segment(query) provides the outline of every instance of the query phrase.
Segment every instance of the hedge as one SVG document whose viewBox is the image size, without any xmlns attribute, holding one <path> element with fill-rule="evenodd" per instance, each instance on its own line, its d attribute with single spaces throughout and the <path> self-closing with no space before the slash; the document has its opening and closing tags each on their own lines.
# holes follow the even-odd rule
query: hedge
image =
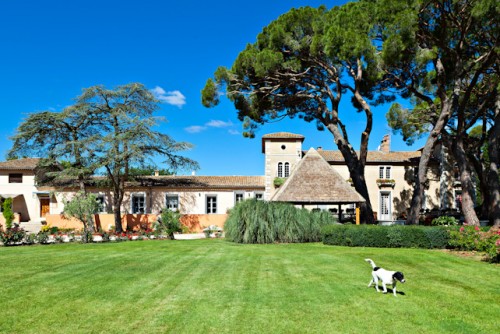
<svg viewBox="0 0 500 334">
<path fill-rule="evenodd" d="M 360 246 L 371 247 L 396 248 L 404 247 L 405 248 L 426 248 L 430 249 L 437 248 L 441 249 L 447 248 L 449 239 L 449 234 L 446 228 L 440 227 L 414 226 L 403 226 L 399 225 L 391 226 L 365 225 L 355 225 L 347 224 L 345 225 L 331 225 L 322 227 L 323 243 L 329 245 L 334 245 L 360 247 Z"/>
</svg>

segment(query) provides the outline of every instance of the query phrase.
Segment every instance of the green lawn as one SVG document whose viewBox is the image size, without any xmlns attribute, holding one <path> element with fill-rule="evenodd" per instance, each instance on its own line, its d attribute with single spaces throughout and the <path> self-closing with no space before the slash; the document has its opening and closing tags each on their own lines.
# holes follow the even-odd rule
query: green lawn
<svg viewBox="0 0 500 334">
<path fill-rule="evenodd" d="M 403 249 L 350 248 L 327 246 L 321 244 L 241 245 L 221 240 L 194 240 L 190 241 L 143 241 L 86 245 L 78 244 L 0 248 L 0 333 L 311 333 L 494 333 L 499 331 L 500 297 L 500 267 L 468 258 L 462 258 L 439 251 Z M 397 286 L 405 295 L 384 295 L 367 286 L 370 279 L 371 266 L 363 260 L 371 257 L 379 266 L 404 271 L 408 283 Z"/>
</svg>

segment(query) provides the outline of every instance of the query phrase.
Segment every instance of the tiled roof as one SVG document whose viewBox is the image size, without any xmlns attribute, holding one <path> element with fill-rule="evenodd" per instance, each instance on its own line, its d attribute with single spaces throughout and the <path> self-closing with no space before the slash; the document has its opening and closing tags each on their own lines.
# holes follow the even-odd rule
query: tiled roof
<svg viewBox="0 0 500 334">
<path fill-rule="evenodd" d="M 261 143 L 262 143 L 262 153 L 265 153 L 265 142 L 267 139 L 271 139 L 292 140 L 299 140 L 302 142 L 304 141 L 305 137 L 302 135 L 286 132 L 278 132 L 276 133 L 272 133 L 264 135 L 263 135 Z"/>
<path fill-rule="evenodd" d="M 21 158 L 23 159 L 10 160 L 2 162 L 0 162 L 0 169 L 3 170 L 34 170 L 37 166 L 39 162 L 42 159 L 38 158 Z"/>
<path fill-rule="evenodd" d="M 229 188 L 233 189 L 246 188 L 265 188 L 265 178 L 262 176 L 149 176 L 140 179 L 148 183 L 149 182 L 156 186 L 172 188 L 182 187 L 183 188 L 200 188 L 221 189 L 225 189 Z"/>
<path fill-rule="evenodd" d="M 302 135 L 286 132 L 276 132 L 278 133 L 273 133 L 267 134 L 262 137 L 264 139 L 302 139 L 302 141 L 305 137 Z"/>
<path fill-rule="evenodd" d="M 307 203 L 316 204 L 327 203 L 331 204 L 340 203 L 354 203 L 365 202 L 364 198 L 355 191 L 346 180 L 341 177 L 339 173 L 335 171 L 315 149 L 311 148 L 300 162 L 296 166 L 292 174 L 285 182 L 276 193 L 271 200 L 276 201 L 306 204 Z"/>
<path fill-rule="evenodd" d="M 258 189 L 264 191 L 265 187 L 265 180 L 264 176 L 180 176 L 174 175 L 172 176 L 145 176 L 137 177 L 136 180 L 127 182 L 126 187 L 134 188 L 135 187 L 154 187 L 176 189 L 232 189 L 236 190 L 241 189 Z M 66 179 L 64 180 L 59 180 L 51 187 L 64 187 L 73 188 L 78 186 L 77 179 Z M 101 187 L 100 182 L 105 182 L 106 177 L 96 176 L 89 182 L 89 187 Z M 52 186 L 46 186 L 47 190 Z"/>
<path fill-rule="evenodd" d="M 421 155 L 421 151 L 399 151 L 389 152 L 373 151 L 369 151 L 367 157 L 367 163 L 392 162 L 408 162 L 414 159 L 418 159 Z M 344 159 L 340 151 L 334 150 L 321 150 L 317 152 L 329 163 L 338 162 L 343 163 Z M 305 150 L 303 153 L 305 154 Z"/>
</svg>

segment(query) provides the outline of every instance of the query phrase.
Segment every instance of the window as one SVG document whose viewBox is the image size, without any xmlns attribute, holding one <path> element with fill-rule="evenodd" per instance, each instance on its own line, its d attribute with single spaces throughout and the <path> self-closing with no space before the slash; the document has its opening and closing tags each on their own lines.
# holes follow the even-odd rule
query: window
<svg viewBox="0 0 500 334">
<path fill-rule="evenodd" d="M 287 161 L 284 165 L 284 177 L 289 177 L 290 173 L 290 165 Z"/>
<path fill-rule="evenodd" d="M 21 183 L 23 182 L 22 178 L 23 174 L 19 173 L 15 173 L 13 174 L 9 174 L 9 183 Z"/>
<path fill-rule="evenodd" d="M 281 162 L 278 163 L 277 177 L 283 177 L 283 163 Z"/>
<path fill-rule="evenodd" d="M 138 214 L 145 213 L 145 194 L 133 194 L 132 197 L 132 204 L 131 202 L 132 212 L 134 214 Z"/>
<path fill-rule="evenodd" d="M 255 198 L 258 200 L 263 200 L 263 193 L 255 193 Z"/>
<path fill-rule="evenodd" d="M 206 196 L 206 213 L 209 214 L 215 214 L 217 211 L 217 196 L 213 195 L 209 195 L 211 196 Z"/>
<path fill-rule="evenodd" d="M 379 179 L 391 179 L 391 167 L 389 166 L 380 166 L 379 169 Z"/>
<path fill-rule="evenodd" d="M 170 210 L 173 211 L 178 211 L 179 207 L 179 196 L 176 194 L 167 194 L 166 196 L 165 207 Z"/>
<path fill-rule="evenodd" d="M 104 194 L 97 194 L 96 197 L 96 201 L 98 202 L 99 206 L 99 212 L 106 212 L 105 198 Z"/>
<path fill-rule="evenodd" d="M 240 202 L 244 200 L 244 193 L 242 192 L 236 192 L 235 195 L 235 203 L 236 203 Z"/>
</svg>

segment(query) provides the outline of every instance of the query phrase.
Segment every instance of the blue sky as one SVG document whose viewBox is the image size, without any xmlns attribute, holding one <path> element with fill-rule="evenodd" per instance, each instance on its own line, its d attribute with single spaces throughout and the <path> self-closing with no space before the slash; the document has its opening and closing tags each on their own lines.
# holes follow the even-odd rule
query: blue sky
<svg viewBox="0 0 500 334">
<path fill-rule="evenodd" d="M 330 133 L 317 131 L 315 125 L 296 119 L 265 125 L 257 133 L 255 139 L 242 138 L 242 124 L 237 120 L 235 108 L 227 100 L 211 110 L 201 106 L 200 90 L 219 65 L 229 66 L 247 43 L 253 43 L 263 27 L 293 7 L 325 5 L 329 7 L 347 2 L 306 0 L 202 1 L 186 0 L 182 1 L 76 0 L 69 1 L 51 0 L 17 0 L 3 2 L 0 14 L 0 106 L 1 112 L 0 133 L 0 160 L 4 159 L 7 151 L 11 146 L 10 138 L 27 114 L 47 110 L 58 111 L 72 103 L 85 87 L 102 84 L 109 88 L 132 82 L 141 82 L 156 93 L 163 103 L 158 114 L 167 118 L 169 122 L 162 125 L 160 129 L 178 141 L 189 141 L 196 146 L 183 154 L 198 161 L 201 167 L 197 175 L 263 175 L 264 161 L 261 151 L 261 136 L 270 132 L 287 131 L 305 135 L 304 149 L 321 146 L 325 149 L 336 149 Z M 341 117 L 345 117 L 354 147 L 359 148 L 359 132 L 364 126 L 364 121 L 347 102 L 343 107 Z M 390 132 L 385 120 L 387 105 L 374 109 L 375 121 L 369 148 L 375 150 L 383 135 Z M 416 150 L 422 145 L 421 140 L 412 147 L 406 146 L 399 136 L 392 135 L 392 150 Z"/>
</svg>

